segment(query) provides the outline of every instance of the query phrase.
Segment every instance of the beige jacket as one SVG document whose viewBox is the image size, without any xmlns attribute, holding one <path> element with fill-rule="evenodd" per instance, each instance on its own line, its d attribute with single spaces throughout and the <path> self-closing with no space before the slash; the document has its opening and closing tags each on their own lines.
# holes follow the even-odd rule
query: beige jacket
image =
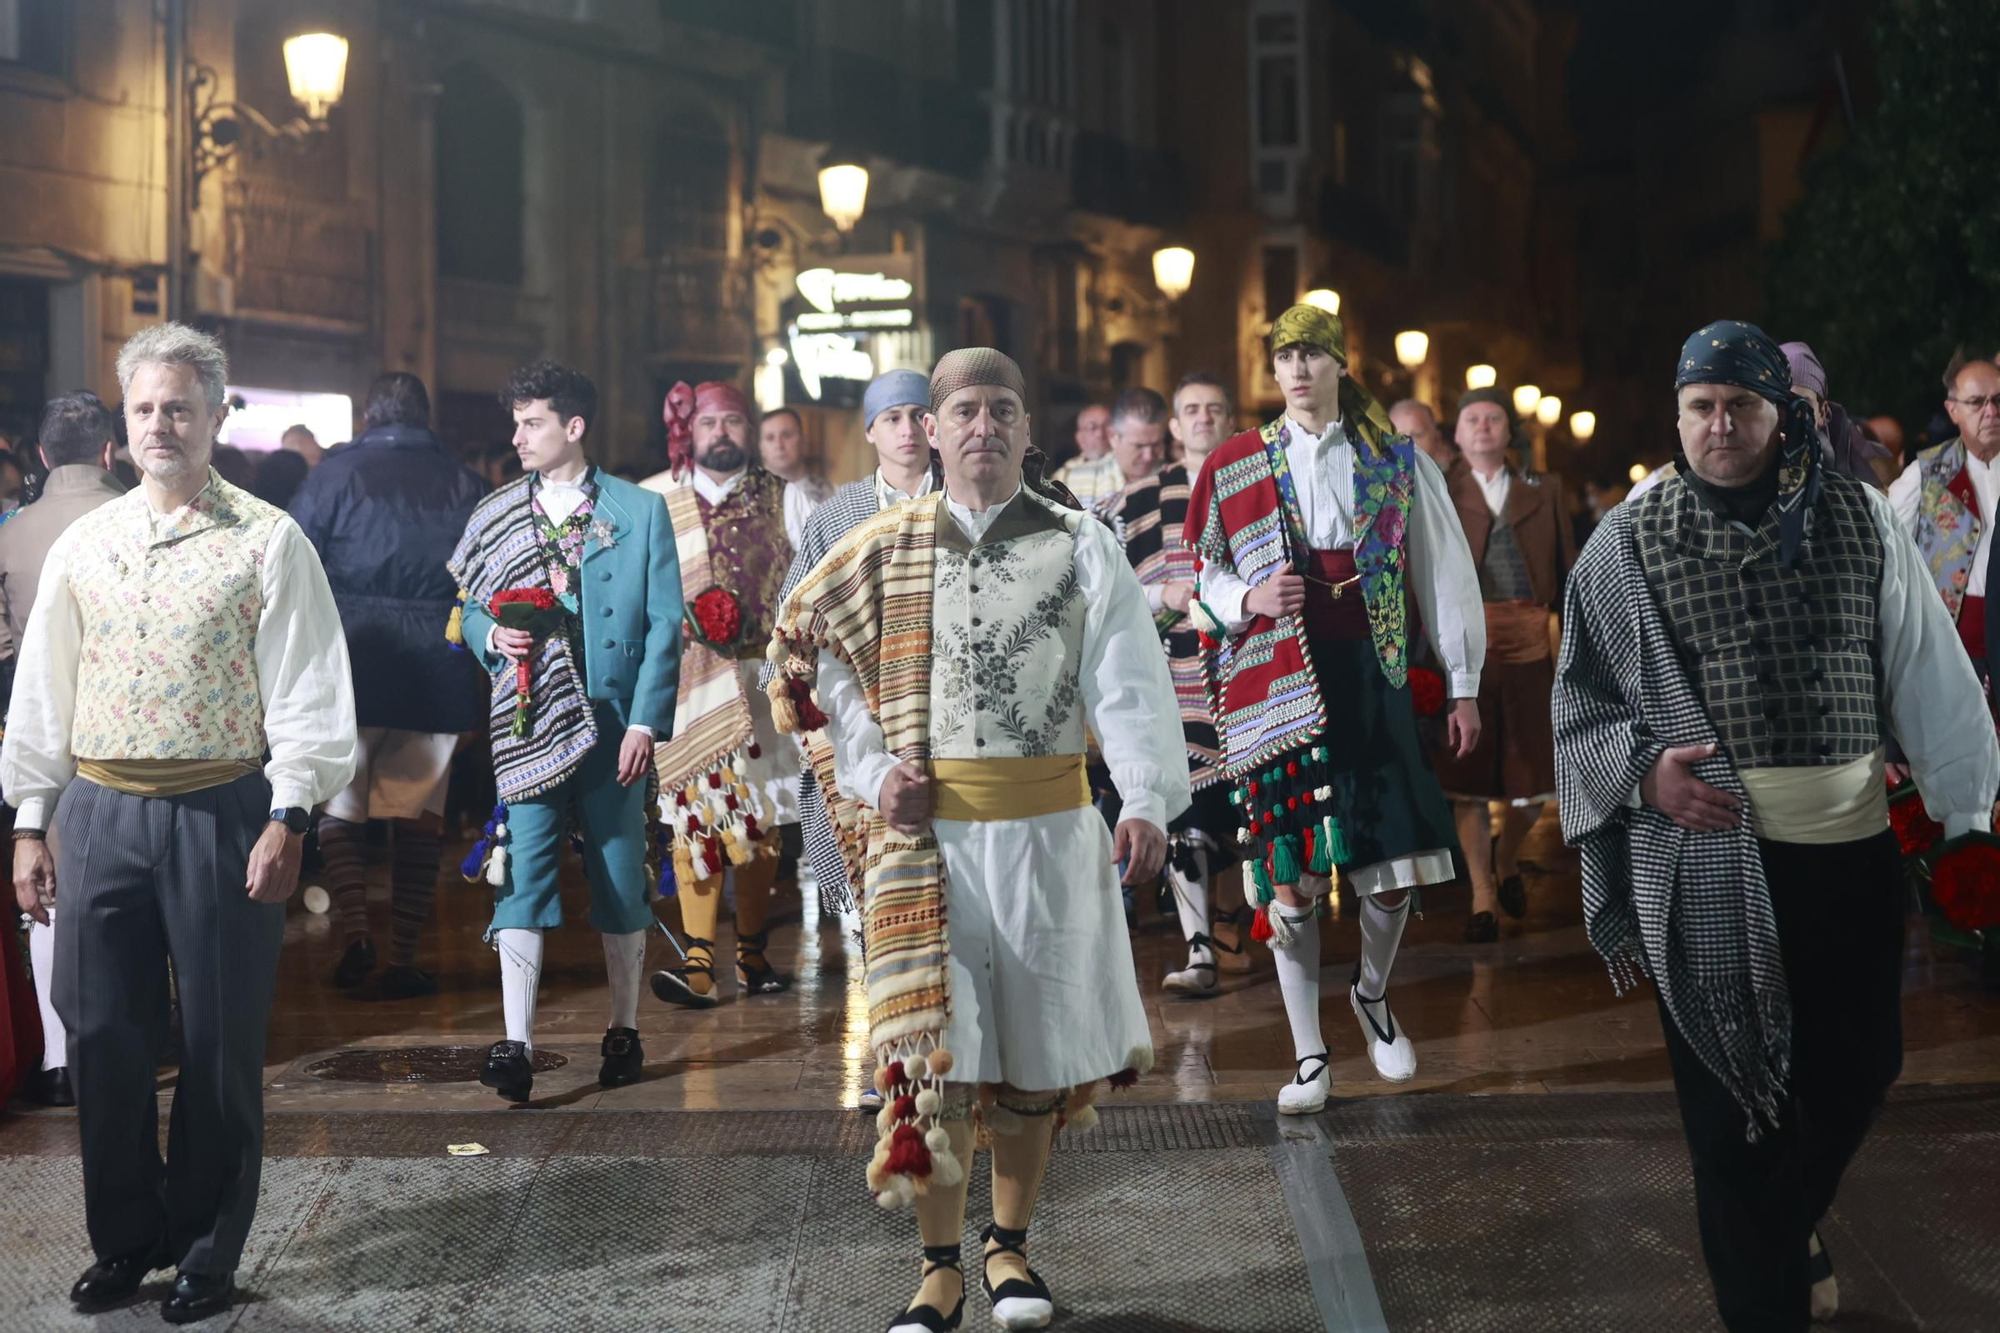
<svg viewBox="0 0 2000 1333">
<path fill-rule="evenodd" d="M 39 499 L 0 524 L 0 618 L 0 660 L 14 658 L 37 593 L 42 566 L 54 541 L 75 519 L 124 493 L 116 477 L 93 463 L 64 465 L 51 471 Z"/>
</svg>

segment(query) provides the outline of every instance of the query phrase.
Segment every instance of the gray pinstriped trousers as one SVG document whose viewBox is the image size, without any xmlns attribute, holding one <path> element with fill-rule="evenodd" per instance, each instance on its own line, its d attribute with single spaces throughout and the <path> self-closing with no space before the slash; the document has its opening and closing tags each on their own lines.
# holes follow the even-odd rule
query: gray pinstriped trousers
<svg viewBox="0 0 2000 1333">
<path fill-rule="evenodd" d="M 236 1268 L 258 1200 L 263 1134 L 262 1081 L 266 1026 L 284 927 L 284 904 L 253 902 L 245 890 L 248 855 L 269 820 L 270 785 L 259 772 L 193 793 L 160 799 L 127 795 L 79 778 L 71 782 L 60 803 L 54 1003 L 68 1030 L 69 1068 L 77 1098 L 88 1235 L 98 1258 L 118 1257 L 157 1246 L 182 1270 L 220 1275 Z M 171 1109 L 167 1158 L 158 1153 L 155 1075 L 169 1027 L 168 959 L 182 1006 L 183 1055 Z"/>
</svg>

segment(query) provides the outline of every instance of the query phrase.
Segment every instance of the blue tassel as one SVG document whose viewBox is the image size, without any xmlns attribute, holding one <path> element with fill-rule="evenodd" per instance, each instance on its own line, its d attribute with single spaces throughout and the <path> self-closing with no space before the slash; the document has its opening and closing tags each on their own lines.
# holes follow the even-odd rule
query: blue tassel
<svg viewBox="0 0 2000 1333">
<path fill-rule="evenodd" d="M 673 868 L 673 860 L 670 848 L 671 839 L 663 827 L 656 836 L 656 845 L 660 868 L 657 886 L 657 896 L 662 900 L 676 897 L 678 890 L 677 880 Z"/>
<path fill-rule="evenodd" d="M 462 877 L 468 881 L 476 882 L 481 879 L 484 865 L 491 844 L 489 839 L 483 837 L 474 843 L 469 853 L 462 863 L 460 869 Z"/>
</svg>

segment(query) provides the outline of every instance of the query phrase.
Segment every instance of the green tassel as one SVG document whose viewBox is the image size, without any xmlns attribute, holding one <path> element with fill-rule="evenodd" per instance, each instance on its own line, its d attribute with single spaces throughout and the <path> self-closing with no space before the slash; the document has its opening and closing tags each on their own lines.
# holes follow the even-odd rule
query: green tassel
<svg viewBox="0 0 2000 1333">
<path fill-rule="evenodd" d="M 1329 876 L 1333 868 L 1333 860 L 1330 849 L 1330 840 L 1327 834 L 1327 825 L 1330 820 L 1323 820 L 1320 829 L 1315 831 L 1313 853 L 1310 859 L 1309 872 L 1319 876 Z"/>
<path fill-rule="evenodd" d="M 1259 859 L 1251 862 L 1250 870 L 1255 894 L 1255 904 L 1260 907 L 1267 905 L 1275 897 L 1263 861 Z"/>
<path fill-rule="evenodd" d="M 1350 858 L 1350 849 L 1340 822 L 1332 816 L 1326 816 L 1323 821 L 1322 827 L 1323 831 L 1320 842 L 1325 851 L 1326 859 L 1332 864 L 1346 863 Z"/>
<path fill-rule="evenodd" d="M 1283 834 L 1272 841 L 1272 878 L 1276 883 L 1296 885 L 1300 878 L 1300 860 L 1301 842 L 1298 834 Z"/>
</svg>

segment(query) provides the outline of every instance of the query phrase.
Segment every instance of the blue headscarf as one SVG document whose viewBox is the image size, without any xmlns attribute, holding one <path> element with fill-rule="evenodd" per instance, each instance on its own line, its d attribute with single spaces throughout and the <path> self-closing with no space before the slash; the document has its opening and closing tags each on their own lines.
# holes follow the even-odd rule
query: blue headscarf
<svg viewBox="0 0 2000 1333">
<path fill-rule="evenodd" d="M 885 372 L 874 379 L 865 390 L 863 404 L 864 431 L 870 428 L 877 417 L 890 408 L 903 405 L 913 405 L 928 408 L 931 396 L 929 378 L 920 372 L 907 369 L 897 369 Z"/>
<path fill-rule="evenodd" d="M 1808 513 L 1817 500 L 1821 486 L 1820 452 L 1816 422 L 1811 404 L 1791 391 L 1792 373 L 1787 358 L 1776 342 L 1752 323 L 1718 319 L 1690 335 L 1682 349 L 1675 380 L 1675 392 L 1690 384 L 1718 384 L 1747 389 L 1779 407 L 1781 432 L 1776 469 L 1776 490 L 1771 503 L 1779 513 L 1779 560 L 1785 568 L 1795 567 L 1801 553 Z M 1692 470 L 1682 467 L 1684 477 Z"/>
</svg>

